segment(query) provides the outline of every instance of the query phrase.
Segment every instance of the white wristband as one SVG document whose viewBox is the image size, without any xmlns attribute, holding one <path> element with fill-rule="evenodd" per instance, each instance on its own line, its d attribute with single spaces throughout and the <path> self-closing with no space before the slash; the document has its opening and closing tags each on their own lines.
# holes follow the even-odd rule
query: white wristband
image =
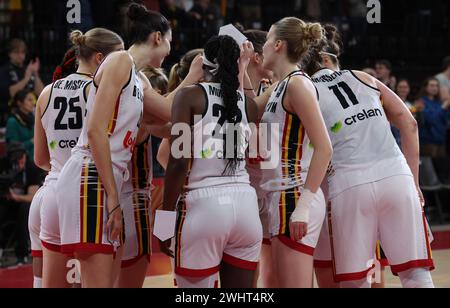
<svg viewBox="0 0 450 308">
<path fill-rule="evenodd" d="M 300 222 L 303 223 L 309 223 L 310 209 L 313 201 L 316 195 L 316 194 L 312 192 L 308 189 L 304 189 L 301 195 L 295 210 L 292 214 L 290 220 L 294 223 Z"/>
</svg>

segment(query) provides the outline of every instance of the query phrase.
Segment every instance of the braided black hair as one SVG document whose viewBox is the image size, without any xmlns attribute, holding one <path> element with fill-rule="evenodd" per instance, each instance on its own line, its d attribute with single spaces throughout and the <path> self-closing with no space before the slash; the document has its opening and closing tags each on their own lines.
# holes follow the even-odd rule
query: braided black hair
<svg viewBox="0 0 450 308">
<path fill-rule="evenodd" d="M 209 40 L 205 46 L 205 56 L 210 62 L 217 63 L 219 66 L 217 73 L 214 77 L 215 80 L 221 84 L 221 88 L 225 110 L 225 116 L 228 124 L 234 125 L 240 123 L 242 116 L 238 104 L 238 91 L 240 84 L 238 76 L 239 74 L 239 68 L 238 61 L 240 57 L 240 48 L 235 40 L 229 36 L 214 36 Z M 237 167 L 241 160 L 237 156 L 237 149 L 238 147 L 236 138 L 234 138 L 234 153 L 233 158 L 228 158 L 228 163 L 224 171 L 224 174 L 235 174 Z M 227 157 L 227 145 L 225 141 L 224 146 L 224 157 Z"/>
<path fill-rule="evenodd" d="M 57 66 L 53 74 L 53 82 L 66 77 L 76 72 L 78 67 L 77 58 L 77 47 L 73 45 L 66 53 L 60 65 Z"/>
</svg>

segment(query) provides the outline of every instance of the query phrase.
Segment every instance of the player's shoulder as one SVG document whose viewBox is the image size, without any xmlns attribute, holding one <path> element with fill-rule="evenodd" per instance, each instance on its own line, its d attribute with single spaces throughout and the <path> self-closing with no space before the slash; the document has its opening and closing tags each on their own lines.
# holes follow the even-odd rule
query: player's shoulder
<svg viewBox="0 0 450 308">
<path fill-rule="evenodd" d="M 110 67 L 116 71 L 119 70 L 123 69 L 128 70 L 133 66 L 134 61 L 130 54 L 128 52 L 124 51 L 117 51 L 108 55 L 104 60 L 101 66 L 106 66 Z"/>
</svg>

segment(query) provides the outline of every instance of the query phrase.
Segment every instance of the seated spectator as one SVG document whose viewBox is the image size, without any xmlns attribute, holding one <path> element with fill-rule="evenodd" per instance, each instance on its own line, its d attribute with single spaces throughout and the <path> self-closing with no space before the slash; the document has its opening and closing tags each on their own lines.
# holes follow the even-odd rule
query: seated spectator
<svg viewBox="0 0 450 308">
<path fill-rule="evenodd" d="M 8 148 L 13 142 L 18 142 L 24 145 L 29 159 L 33 160 L 34 156 L 34 118 L 35 98 L 33 94 L 30 90 L 21 90 L 14 97 L 11 114 L 7 121 L 6 132 L 6 140 Z"/>
<path fill-rule="evenodd" d="M 412 102 L 410 101 L 411 87 L 409 81 L 406 79 L 400 79 L 397 84 L 395 91 L 397 95 L 398 95 L 411 111 L 414 111 L 414 106 Z"/>
<path fill-rule="evenodd" d="M 39 75 L 40 65 L 39 58 L 31 59 L 30 63 L 26 66 L 25 63 L 27 48 L 25 42 L 19 39 L 13 39 L 9 45 L 9 62 L 0 68 L 0 112 L 5 118 L 8 108 L 8 104 L 13 97 L 20 91 L 25 90 L 32 91 L 36 96 L 39 96 L 43 89 L 44 85 Z"/>
<path fill-rule="evenodd" d="M 444 59 L 443 64 L 443 70 L 440 74 L 436 75 L 436 79 L 439 81 L 440 85 L 440 93 L 442 101 L 446 102 L 444 101 L 450 100 L 450 56 L 449 56 Z"/>
<path fill-rule="evenodd" d="M 396 79 L 392 74 L 392 66 L 390 62 L 386 60 L 380 60 L 376 62 L 375 69 L 377 75 L 377 79 L 384 83 L 387 86 L 394 91 L 396 87 L 396 83 L 397 83 Z"/>
<path fill-rule="evenodd" d="M 435 78 L 428 78 L 425 82 L 420 93 L 419 98 L 416 103 L 416 108 L 418 112 L 422 114 L 423 121 L 419 126 L 421 149 L 421 155 L 437 158 L 446 156 L 446 132 L 450 114 L 449 110 L 450 104 L 449 102 L 443 103 L 440 98 L 440 94 L 439 81 Z"/>
<path fill-rule="evenodd" d="M 29 255 L 28 238 L 29 240 L 28 227 L 28 218 L 29 208 L 35 194 L 38 190 L 41 184 L 41 179 L 39 173 L 30 159 L 27 158 L 26 152 L 24 146 L 20 143 L 12 143 L 8 148 L 8 155 L 5 161 L 1 164 L 0 173 L 3 175 L 7 174 L 9 176 L 2 176 L 3 180 L 8 179 L 8 183 L 2 183 L 0 199 L 0 226 L 4 226 L 7 221 L 14 221 L 15 226 L 13 230 L 15 242 L 15 252 L 17 259 L 16 265 L 21 265 L 27 263 L 27 259 Z M 5 248 L 5 242 L 13 234 L 5 234 L 5 230 L 0 229 L 0 248 Z"/>
<path fill-rule="evenodd" d="M 414 105 L 410 102 L 409 98 L 411 90 L 411 88 L 408 80 L 406 79 L 400 79 L 397 85 L 396 89 L 396 93 L 402 100 L 414 116 L 416 117 L 416 111 Z M 399 146 L 401 147 L 401 138 L 399 129 L 392 125 L 392 131 L 395 138 Z"/>
<path fill-rule="evenodd" d="M 447 105 L 450 100 L 450 56 L 449 56 L 444 59 L 443 64 L 443 72 L 437 75 L 435 78 L 439 80 L 440 86 L 440 93 L 442 101 Z M 447 130 L 447 153 L 450 153 L 450 125 L 448 125 Z"/>
</svg>

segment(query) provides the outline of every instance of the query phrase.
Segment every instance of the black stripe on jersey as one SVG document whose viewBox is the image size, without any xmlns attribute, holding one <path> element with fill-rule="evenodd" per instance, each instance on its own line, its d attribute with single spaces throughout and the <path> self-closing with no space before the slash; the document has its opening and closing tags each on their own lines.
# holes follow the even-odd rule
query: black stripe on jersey
<svg viewBox="0 0 450 308">
<path fill-rule="evenodd" d="M 205 88 L 201 85 L 200 84 L 196 84 L 196 86 L 200 87 L 202 90 L 204 94 L 205 98 L 205 108 L 202 114 L 202 119 L 206 116 L 209 106 L 209 102 L 208 95 Z M 194 122 L 193 124 L 195 124 Z"/>
<path fill-rule="evenodd" d="M 73 74 L 85 76 L 92 78 L 92 75 L 90 74 L 84 73 L 76 72 Z"/>
<path fill-rule="evenodd" d="M 291 77 L 289 77 L 285 85 L 285 87 L 283 95 L 281 101 L 281 105 L 283 109 L 287 114 L 291 115 L 295 115 L 295 114 L 290 112 L 285 108 L 284 101 L 286 93 L 287 93 L 289 84 Z"/>
<path fill-rule="evenodd" d="M 89 81 L 91 82 L 88 82 L 85 86 L 83 90 L 83 95 L 85 103 L 87 103 L 87 97 L 88 95 L 86 91 L 89 85 L 90 85 L 94 82 L 93 81 Z"/>
<path fill-rule="evenodd" d="M 132 65 L 131 71 L 130 69 L 130 74 L 128 82 L 122 87 L 122 91 L 126 88 L 127 88 L 131 81 L 133 73 L 134 68 L 135 69 Z"/>
<path fill-rule="evenodd" d="M 41 119 L 43 118 L 50 105 L 50 103 L 52 98 L 53 88 L 55 83 L 56 82 L 52 83 L 51 89 L 47 105 L 42 115 L 41 114 Z"/>
<path fill-rule="evenodd" d="M 368 87 L 378 92 L 382 92 L 379 89 L 372 86 L 368 84 L 363 81 L 351 70 L 348 71 L 354 76 L 355 80 L 356 79 L 363 84 Z"/>
<path fill-rule="evenodd" d="M 148 140 L 147 143 L 143 143 L 143 144 L 135 148 L 136 153 L 138 180 L 138 189 L 145 189 L 147 185 L 149 173 L 145 166 L 145 161 L 149 158 L 145 157 L 147 156 Z"/>
<path fill-rule="evenodd" d="M 285 191 L 285 196 L 286 202 L 285 206 L 286 212 L 286 227 L 283 235 L 290 237 L 290 229 L 288 223 L 290 220 L 291 216 L 294 211 L 296 207 L 296 200 L 295 196 L 296 192 L 296 188 L 292 188 L 290 189 Z"/>
<path fill-rule="evenodd" d="M 300 71 L 295 71 L 290 74 L 288 79 L 287 81 L 286 88 L 283 95 L 281 102 L 282 108 L 283 108 L 285 112 L 291 115 L 295 115 L 296 117 L 296 114 L 292 112 L 290 112 L 285 108 L 284 101 L 285 96 L 288 90 L 289 82 L 290 82 L 292 77 L 297 76 L 299 76 L 304 77 L 308 79 L 312 82 L 311 78 L 303 73 L 303 72 L 299 70 Z M 317 96 L 318 95 L 318 91 L 316 87 Z"/>
<path fill-rule="evenodd" d="M 149 227 L 147 223 L 147 219 L 146 210 L 148 199 L 144 196 L 139 194 L 138 199 L 138 214 L 140 218 L 139 220 L 141 223 L 142 245 L 142 254 L 145 255 L 150 253 L 149 248 L 149 240 L 148 236 L 149 232 Z"/>
<path fill-rule="evenodd" d="M 297 155 L 299 144 L 298 145 L 301 125 L 300 119 L 295 115 L 290 115 L 292 118 L 292 123 L 289 135 L 289 140 L 288 147 L 289 145 L 288 154 L 288 162 L 284 162 L 288 164 L 288 174 L 289 178 L 296 178 L 300 175 L 295 174 L 295 169 L 296 165 L 300 163 L 296 161 L 297 159 Z"/>
<path fill-rule="evenodd" d="M 98 207 L 103 206 L 103 204 L 98 204 L 98 195 L 99 193 L 98 188 L 99 176 L 95 164 L 89 164 L 88 177 L 87 182 L 88 180 L 87 197 L 87 235 L 86 235 L 88 243 L 96 243 L 96 236 L 97 222 L 98 218 L 97 215 Z"/>
</svg>

